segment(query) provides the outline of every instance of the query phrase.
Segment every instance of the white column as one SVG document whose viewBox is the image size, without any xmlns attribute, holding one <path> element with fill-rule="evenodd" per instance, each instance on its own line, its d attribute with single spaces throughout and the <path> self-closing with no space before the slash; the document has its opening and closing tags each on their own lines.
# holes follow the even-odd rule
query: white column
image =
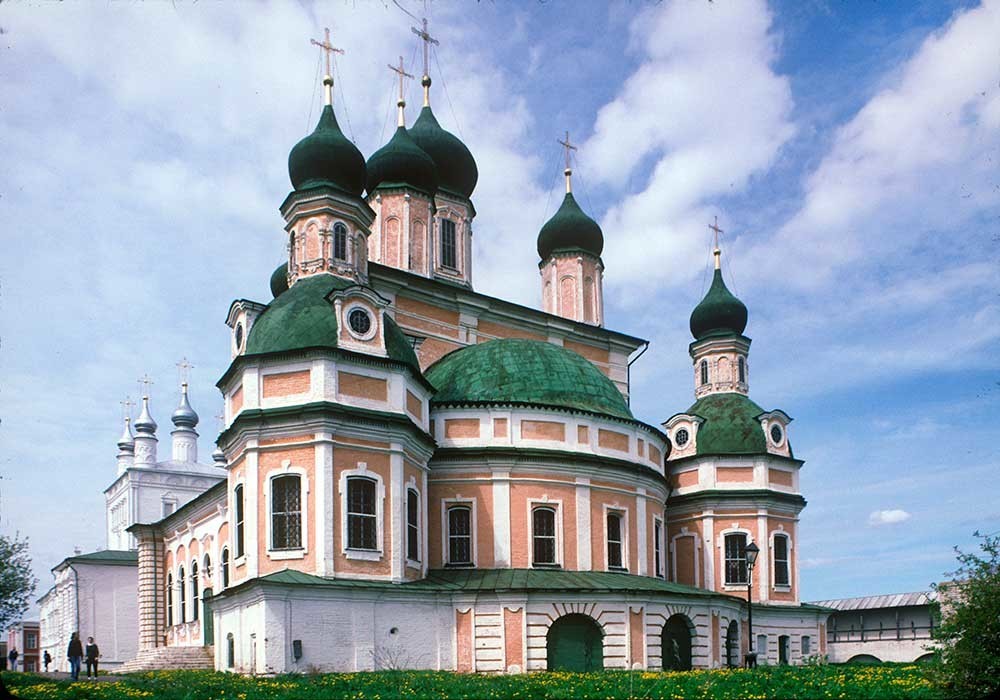
<svg viewBox="0 0 1000 700">
<path fill-rule="evenodd" d="M 401 444 L 393 443 L 390 459 L 390 483 L 387 490 L 391 495 L 391 510 L 389 535 L 390 539 L 389 550 L 391 558 L 391 572 L 392 580 L 396 582 L 402 581 L 405 567 L 405 550 L 403 546 L 404 538 L 403 528 L 404 524 L 403 514 L 405 510 L 404 467 L 403 449 Z"/>
<path fill-rule="evenodd" d="M 332 458 L 333 449 L 331 433 L 319 432 L 314 435 L 316 441 L 314 462 L 315 482 L 312 489 L 314 496 L 314 519 L 316 570 L 317 575 L 324 576 L 333 575 L 333 526 L 334 518 L 332 485 L 333 481 Z"/>
<path fill-rule="evenodd" d="M 591 526 L 590 500 L 590 479 L 581 477 L 576 479 L 576 499 L 577 553 L 578 568 L 582 571 L 588 571 L 592 569 Z"/>
<path fill-rule="evenodd" d="M 756 566 L 756 575 L 760 602 L 766 602 L 769 598 L 769 564 L 770 556 L 769 539 L 767 531 L 767 511 L 759 508 L 757 522 L 757 544 L 760 550 Z"/>
<path fill-rule="evenodd" d="M 511 560 L 510 495 L 510 489 L 509 472 L 503 471 L 493 473 L 493 519 L 495 568 L 510 566 Z"/>
<path fill-rule="evenodd" d="M 637 573 L 642 576 L 647 575 L 648 568 L 647 543 L 647 531 L 646 492 L 644 488 L 637 488 L 636 510 L 637 554 Z"/>
<path fill-rule="evenodd" d="M 704 541 L 702 555 L 703 553 L 703 564 L 705 588 L 711 590 L 716 588 L 714 567 L 715 555 L 714 530 L 714 511 L 710 509 L 704 510 L 703 527 L 703 533 Z"/>
<path fill-rule="evenodd" d="M 250 439 L 247 445 L 245 465 L 244 492 L 244 539 L 247 573 L 248 578 L 258 577 L 259 561 L 259 553 L 267 544 L 257 540 L 260 501 L 258 489 L 258 443 L 257 439 Z"/>
</svg>

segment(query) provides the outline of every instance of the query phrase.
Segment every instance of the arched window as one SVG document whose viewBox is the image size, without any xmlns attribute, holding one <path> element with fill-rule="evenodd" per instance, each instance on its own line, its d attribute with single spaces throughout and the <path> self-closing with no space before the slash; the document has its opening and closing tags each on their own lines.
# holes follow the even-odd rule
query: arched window
<svg viewBox="0 0 1000 700">
<path fill-rule="evenodd" d="M 662 548 L 663 528 L 661 520 L 657 519 L 654 522 L 654 575 L 658 578 L 664 578 Z"/>
<path fill-rule="evenodd" d="M 623 545 L 622 516 L 618 513 L 609 512 L 607 515 L 607 537 L 608 569 L 623 569 Z"/>
<path fill-rule="evenodd" d="M 725 585 L 745 585 L 747 581 L 747 568 L 746 553 L 747 535 L 743 533 L 726 534 L 724 541 L 725 555 Z"/>
<path fill-rule="evenodd" d="M 708 364 L 707 360 L 702 360 L 700 366 L 700 384 L 704 385 L 708 383 Z"/>
<path fill-rule="evenodd" d="M 347 253 L 348 231 L 346 226 L 342 223 L 337 222 L 333 228 L 333 257 L 339 260 L 347 260 Z"/>
<path fill-rule="evenodd" d="M 533 565 L 557 565 L 556 552 L 556 528 L 555 524 L 556 516 L 555 509 L 548 507 L 538 507 L 533 510 L 532 517 L 533 561 Z"/>
<path fill-rule="evenodd" d="M 241 483 L 234 488 L 235 518 L 235 525 L 236 535 L 235 539 L 236 555 L 237 558 L 242 557 L 245 551 L 244 532 L 244 488 Z"/>
<path fill-rule="evenodd" d="M 363 477 L 348 477 L 347 482 L 347 512 L 348 548 L 354 549 L 377 550 L 376 481 Z"/>
<path fill-rule="evenodd" d="M 227 633 L 227 668 L 234 668 L 235 664 L 235 642 L 233 633 Z"/>
<path fill-rule="evenodd" d="M 290 232 L 289 243 L 289 270 L 290 272 L 295 264 L 296 258 L 296 234 L 294 230 Z"/>
<path fill-rule="evenodd" d="M 787 535 L 774 535 L 773 556 L 774 586 L 790 586 L 789 550 L 789 539 Z"/>
<path fill-rule="evenodd" d="M 221 555 L 221 566 L 222 584 L 223 588 L 228 587 L 229 583 L 229 577 L 230 555 L 228 548 L 223 548 Z"/>
<path fill-rule="evenodd" d="M 183 566 L 180 566 L 178 573 L 179 607 L 178 623 L 183 624 L 186 620 L 186 584 L 185 571 Z"/>
<path fill-rule="evenodd" d="M 473 563 L 472 555 L 471 522 L 471 509 L 467 506 L 453 506 L 448 509 L 448 565 L 467 566 Z"/>
<path fill-rule="evenodd" d="M 192 562 L 191 569 L 191 580 L 192 620 L 196 622 L 199 618 L 199 606 L 200 608 L 199 593 L 198 566 L 197 562 Z"/>
<path fill-rule="evenodd" d="M 275 550 L 300 549 L 302 545 L 301 526 L 301 478 L 297 475 L 282 475 L 271 480 L 271 548 Z"/>
<path fill-rule="evenodd" d="M 173 578 L 172 574 L 168 573 L 166 583 L 166 623 L 168 627 L 173 625 Z"/>
<path fill-rule="evenodd" d="M 448 219 L 441 219 L 441 224 L 440 228 L 441 236 L 441 262 L 442 266 L 453 270 L 457 270 L 457 256 L 456 233 L 455 223 Z"/>
<path fill-rule="evenodd" d="M 746 366 L 744 357 L 739 357 L 738 362 L 738 375 L 739 383 L 744 384 L 746 383 Z"/>
<path fill-rule="evenodd" d="M 204 556 L 203 561 L 202 568 L 203 574 L 211 583 L 212 571 L 211 560 L 210 555 L 206 553 Z"/>
<path fill-rule="evenodd" d="M 420 539 L 419 520 L 419 494 L 413 489 L 407 489 L 407 558 L 413 561 L 420 561 L 420 550 L 419 543 Z"/>
</svg>

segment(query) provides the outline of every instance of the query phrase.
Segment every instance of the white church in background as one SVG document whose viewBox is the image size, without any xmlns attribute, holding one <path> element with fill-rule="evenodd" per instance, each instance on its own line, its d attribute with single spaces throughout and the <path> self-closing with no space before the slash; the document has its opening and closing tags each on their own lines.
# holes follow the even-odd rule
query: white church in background
<svg viewBox="0 0 1000 700">
<path fill-rule="evenodd" d="M 106 549 L 84 554 L 78 550 L 53 568 L 54 584 L 40 599 L 41 653 L 48 651 L 53 659 L 50 670 L 69 671 L 65 651 L 72 632 L 79 631 L 82 639 L 93 636 L 102 653 L 101 669 L 114 670 L 136 655 L 138 648 L 137 542 L 126 529 L 136 522 L 156 522 L 226 478 L 226 473 L 219 454 L 214 455 L 212 464 L 198 462 L 197 446 L 199 417 L 190 404 L 185 381 L 181 386 L 180 404 L 172 415 L 170 459 L 158 461 L 157 425 L 150 412 L 148 397 L 144 397 L 140 415 L 133 424 L 126 417 L 123 434 L 118 442 L 117 474 L 106 490 Z"/>
</svg>

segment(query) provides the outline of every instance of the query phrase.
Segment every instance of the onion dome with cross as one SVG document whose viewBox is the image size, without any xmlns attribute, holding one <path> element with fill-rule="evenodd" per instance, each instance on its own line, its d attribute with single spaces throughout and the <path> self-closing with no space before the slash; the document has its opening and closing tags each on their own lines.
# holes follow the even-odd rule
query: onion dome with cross
<svg viewBox="0 0 1000 700">
<path fill-rule="evenodd" d="M 326 54 L 326 74 L 323 79 L 325 104 L 318 123 L 314 131 L 296 144 L 290 153 L 288 161 L 289 176 L 294 189 L 299 191 L 319 187 L 333 187 L 353 196 L 360 197 L 364 189 L 366 173 L 364 157 L 354 144 L 341 131 L 332 107 L 333 82 L 330 55 L 343 52 L 330 44 L 329 31 L 327 29 L 325 41 L 313 43 L 321 47 Z"/>
<path fill-rule="evenodd" d="M 716 232 L 716 244 L 713 252 L 715 269 L 712 283 L 707 294 L 692 312 L 690 319 L 690 330 L 696 341 L 709 337 L 731 335 L 742 335 L 748 321 L 747 307 L 728 290 L 721 273 L 721 253 L 717 237 L 720 230 L 716 224 L 713 228 Z"/>
<path fill-rule="evenodd" d="M 570 154 L 577 147 L 570 145 L 568 132 L 565 141 L 560 141 L 566 152 L 566 166 L 564 172 L 566 183 L 566 193 L 562 204 L 555 214 L 541 228 L 537 241 L 538 254 L 542 260 L 547 259 L 553 252 L 581 250 L 600 258 L 603 248 L 603 234 L 598 224 L 581 210 L 572 193 Z"/>
</svg>

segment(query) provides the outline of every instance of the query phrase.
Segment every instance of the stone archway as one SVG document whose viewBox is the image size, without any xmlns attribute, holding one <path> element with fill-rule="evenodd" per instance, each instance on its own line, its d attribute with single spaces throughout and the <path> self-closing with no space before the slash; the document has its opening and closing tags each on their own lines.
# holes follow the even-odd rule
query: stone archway
<svg viewBox="0 0 1000 700">
<path fill-rule="evenodd" d="M 729 624 L 726 633 L 725 645 L 727 665 L 731 668 L 740 668 L 740 644 L 738 623 L 733 619 Z"/>
<path fill-rule="evenodd" d="M 694 625 L 688 617 L 682 614 L 675 614 L 668 619 L 663 627 L 661 635 L 661 660 L 663 670 L 692 670 L 692 643 L 695 632 Z"/>
<path fill-rule="evenodd" d="M 555 670 L 585 672 L 603 670 L 603 632 L 599 624 L 591 617 L 580 614 L 568 614 L 553 622 L 549 629 L 546 640 L 547 658 L 547 670 Z"/>
</svg>

